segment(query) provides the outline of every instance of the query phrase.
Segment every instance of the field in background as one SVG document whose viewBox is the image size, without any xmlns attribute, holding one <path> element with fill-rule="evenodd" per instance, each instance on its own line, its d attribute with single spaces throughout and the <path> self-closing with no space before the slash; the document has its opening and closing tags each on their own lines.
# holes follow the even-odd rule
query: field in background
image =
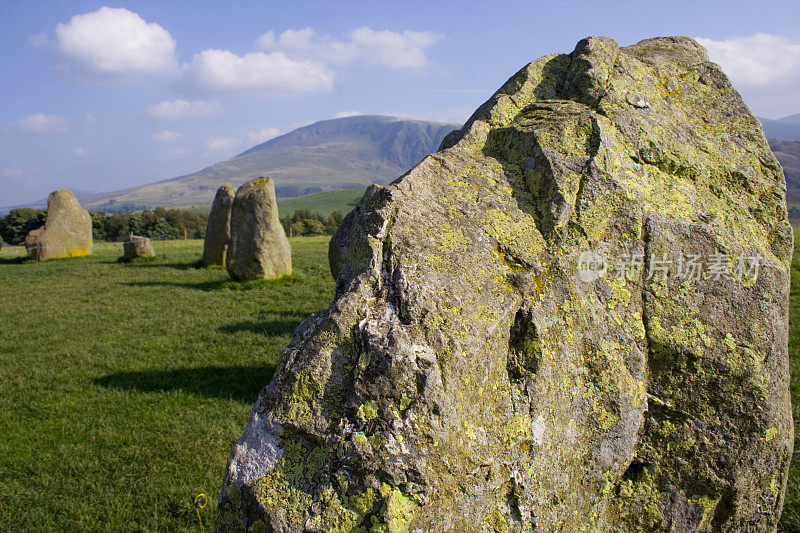
<svg viewBox="0 0 800 533">
<path fill-rule="evenodd" d="M 281 217 L 291 216 L 296 211 L 302 209 L 318 213 L 325 217 L 329 216 L 334 211 L 338 211 L 343 214 L 349 213 L 364 194 L 365 189 L 342 189 L 315 193 L 298 197 L 278 200 L 278 209 Z M 186 208 L 200 215 L 207 216 L 210 211 L 210 205 L 205 206 L 194 206 Z"/>
<path fill-rule="evenodd" d="M 281 216 L 290 216 L 295 210 L 305 209 L 310 211 L 319 213 L 325 217 L 329 215 L 334 211 L 338 211 L 343 214 L 347 214 L 353 209 L 364 193 L 366 189 L 344 189 L 311 194 L 304 196 L 279 200 L 278 205 L 279 212 Z"/>
<path fill-rule="evenodd" d="M 120 245 L 97 245 L 93 257 L 42 263 L 20 262 L 21 249 L 2 248 L 0 260 L 0 473 L 0 527 L 3 531 L 110 530 L 141 531 L 211 531 L 216 513 L 215 503 L 230 447 L 242 432 L 257 393 L 270 379 L 278 356 L 297 324 L 310 313 L 328 306 L 333 294 L 333 283 L 327 265 L 327 237 L 292 239 L 295 276 L 272 282 L 234 283 L 221 268 L 195 268 L 202 249 L 202 241 L 154 242 L 159 259 L 150 263 L 119 264 Z M 795 422 L 800 418 L 800 256 L 795 250 L 790 307 L 790 349 Z M 800 532 L 800 454 L 795 452 L 781 531 Z M 202 491 L 212 500 L 202 512 L 203 528 L 194 513 L 191 500 Z M 796 432 L 796 451 L 800 446 L 800 432 Z"/>
</svg>

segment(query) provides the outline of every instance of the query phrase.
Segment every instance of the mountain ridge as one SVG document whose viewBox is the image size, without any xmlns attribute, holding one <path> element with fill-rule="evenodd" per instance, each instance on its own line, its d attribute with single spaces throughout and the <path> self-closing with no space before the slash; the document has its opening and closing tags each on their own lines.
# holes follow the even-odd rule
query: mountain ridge
<svg viewBox="0 0 800 533">
<path fill-rule="evenodd" d="M 800 113 L 777 119 L 768 119 L 760 117 L 756 117 L 761 122 L 765 135 L 768 139 L 782 141 L 791 141 L 800 140 Z"/>
<path fill-rule="evenodd" d="M 216 189 L 227 181 L 237 186 L 256 177 L 268 175 L 276 182 L 276 193 L 281 199 L 326 190 L 366 187 L 372 183 L 386 184 L 404 173 L 427 155 L 436 151 L 445 135 L 461 125 L 376 115 L 359 115 L 320 121 L 299 128 L 250 148 L 231 158 L 214 164 L 196 172 L 130 188 L 85 197 L 80 200 L 85 207 L 95 209 L 112 209 L 128 206 L 147 206 L 158 205 L 175 206 L 198 205 L 210 202 Z"/>
</svg>

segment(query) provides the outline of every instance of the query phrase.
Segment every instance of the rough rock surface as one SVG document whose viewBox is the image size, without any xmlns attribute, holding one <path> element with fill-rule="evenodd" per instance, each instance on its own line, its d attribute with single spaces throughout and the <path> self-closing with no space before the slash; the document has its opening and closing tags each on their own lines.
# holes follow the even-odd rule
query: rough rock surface
<svg viewBox="0 0 800 533">
<path fill-rule="evenodd" d="M 136 236 L 131 234 L 126 239 L 123 245 L 124 252 L 123 259 L 127 261 L 137 258 L 154 258 L 156 255 L 149 238 L 141 236 Z"/>
<path fill-rule="evenodd" d="M 230 241 L 226 256 L 226 267 L 232 278 L 239 280 L 274 279 L 292 274 L 290 245 L 280 222 L 273 181 L 266 176 L 247 182 L 239 188 L 232 203 L 230 219 Z"/>
<path fill-rule="evenodd" d="M 218 189 L 212 204 L 208 219 L 204 244 L 203 261 L 204 265 L 217 265 L 224 266 L 226 262 L 226 254 L 230 238 L 230 225 L 231 209 L 236 190 L 229 182 Z"/>
<path fill-rule="evenodd" d="M 607 37 L 581 40 L 573 52 L 542 57 L 516 74 L 431 156 L 387 188 L 371 188 L 331 241 L 330 258 L 338 289 L 331 307 L 304 320 L 281 356 L 273 380 L 260 394 L 246 429 L 231 453 L 220 498 L 219 531 L 607 531 L 774 531 L 782 509 L 793 438 L 788 382 L 787 315 L 792 233 L 786 216 L 784 176 L 756 121 L 719 67 L 690 38 L 656 38 L 623 49 Z M 612 267 L 578 270 L 590 249 L 610 259 L 643 257 L 643 265 L 616 276 Z M 678 276 L 681 256 L 699 255 L 705 273 L 697 279 Z M 740 259 L 763 256 L 758 273 L 738 268 Z"/>
<path fill-rule="evenodd" d="M 31 258 L 38 260 L 46 260 L 56 258 L 79 257 L 91 254 L 93 241 L 91 219 L 88 211 L 82 208 L 73 194 L 67 188 L 53 192 L 49 195 L 47 205 L 47 217 L 44 225 L 37 229 L 30 231 L 25 240 L 25 245 Z"/>
</svg>

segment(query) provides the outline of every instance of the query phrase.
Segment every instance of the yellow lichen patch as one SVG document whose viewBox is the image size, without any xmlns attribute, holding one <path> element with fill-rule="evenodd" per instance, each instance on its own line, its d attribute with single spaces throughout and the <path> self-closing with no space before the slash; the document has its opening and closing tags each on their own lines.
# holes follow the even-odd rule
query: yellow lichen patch
<svg viewBox="0 0 800 533">
<path fill-rule="evenodd" d="M 357 413 L 357 415 L 361 420 L 365 422 L 370 420 L 376 418 L 378 414 L 377 408 L 377 404 L 375 400 L 370 400 L 359 406 Z"/>
<path fill-rule="evenodd" d="M 510 529 L 507 521 L 498 508 L 488 514 L 484 520 L 491 533 L 508 533 Z"/>
<path fill-rule="evenodd" d="M 81 257 L 89 255 L 91 251 L 90 247 L 77 247 L 75 248 L 68 248 L 66 251 L 66 257 Z"/>
<path fill-rule="evenodd" d="M 396 489 L 385 491 L 384 498 L 384 504 L 382 508 L 382 520 L 377 520 L 373 516 L 373 525 L 370 530 L 370 533 L 409 533 L 409 527 L 418 505 L 412 498 L 406 496 L 400 491 Z"/>
<path fill-rule="evenodd" d="M 766 374 L 763 370 L 764 366 L 765 354 L 755 350 L 749 343 L 735 338 L 728 332 L 722 341 L 725 346 L 726 360 L 732 376 L 741 379 L 752 386 L 754 390 L 761 398 L 766 399 L 768 396 L 768 390 L 769 386 Z M 731 387 L 736 387 L 732 383 Z"/>
<path fill-rule="evenodd" d="M 774 439 L 778 432 L 777 428 L 773 427 L 771 427 L 766 431 L 765 438 L 766 442 L 770 442 Z"/>
<path fill-rule="evenodd" d="M 700 528 L 708 524 L 713 515 L 715 509 L 720 500 L 719 497 L 712 498 L 705 495 L 691 496 L 688 500 L 690 504 L 699 506 L 702 510 L 702 518 L 698 528 Z"/>
</svg>

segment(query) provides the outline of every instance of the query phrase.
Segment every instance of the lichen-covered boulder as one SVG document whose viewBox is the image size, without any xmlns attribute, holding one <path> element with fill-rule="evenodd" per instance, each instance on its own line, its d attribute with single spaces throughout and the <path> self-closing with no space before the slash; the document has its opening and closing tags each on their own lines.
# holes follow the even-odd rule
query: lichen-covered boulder
<svg viewBox="0 0 800 533">
<path fill-rule="evenodd" d="M 787 310 L 792 235 L 785 206 L 785 180 L 757 122 L 720 68 L 690 38 L 657 38 L 623 48 L 607 37 L 581 40 L 572 53 L 546 56 L 520 70 L 432 155 L 388 188 L 371 187 L 331 241 L 330 262 L 338 287 L 331 307 L 304 320 L 281 356 L 272 382 L 261 392 L 246 429 L 231 453 L 220 498 L 219 531 L 582 531 L 774 531 L 782 509 L 793 437 L 788 381 Z"/>
<path fill-rule="evenodd" d="M 292 274 L 290 245 L 280 222 L 275 194 L 274 183 L 269 177 L 262 177 L 250 181 L 241 186 L 236 193 L 231 207 L 230 222 L 230 240 L 226 256 L 226 267 L 231 277 L 241 281 L 261 279 L 275 279 Z"/>
<path fill-rule="evenodd" d="M 87 211 L 81 207 L 74 195 L 67 188 L 53 192 L 49 195 L 47 205 L 47 217 L 44 225 L 39 228 L 29 232 L 25 240 L 25 246 L 31 258 L 41 261 L 56 258 L 80 257 L 91 255 L 93 242 L 91 217 Z"/>
<path fill-rule="evenodd" d="M 206 265 L 225 265 L 226 254 L 230 238 L 230 225 L 231 209 L 236 190 L 229 182 L 218 189 L 212 204 L 207 223 L 202 261 Z"/>
<path fill-rule="evenodd" d="M 126 239 L 123 245 L 124 254 L 123 255 L 123 260 L 128 261 L 138 258 L 154 258 L 156 255 L 151 243 L 150 239 L 146 237 L 133 235 L 131 234 Z"/>
</svg>

